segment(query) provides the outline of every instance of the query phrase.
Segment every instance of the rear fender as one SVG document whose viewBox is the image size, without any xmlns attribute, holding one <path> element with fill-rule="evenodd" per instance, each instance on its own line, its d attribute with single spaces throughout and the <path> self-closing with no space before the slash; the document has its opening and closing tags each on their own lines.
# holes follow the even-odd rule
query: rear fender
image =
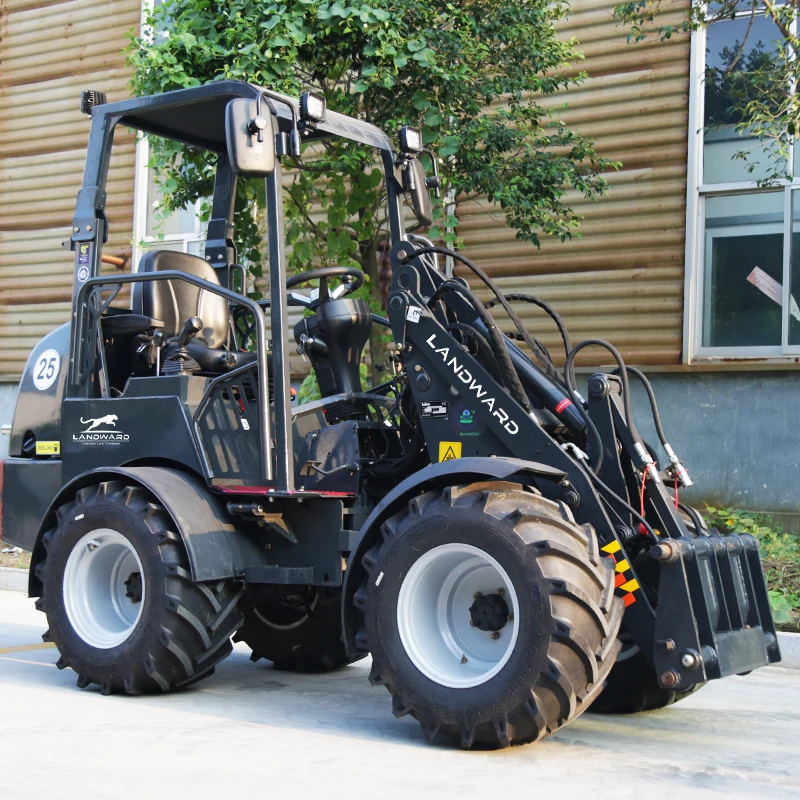
<svg viewBox="0 0 800 800">
<path fill-rule="evenodd" d="M 206 581 L 234 577 L 243 575 L 246 558 L 245 553 L 251 545 L 248 539 L 234 528 L 222 503 L 210 492 L 202 481 L 191 475 L 163 467 L 117 467 L 97 469 L 80 475 L 64 486 L 51 504 L 43 519 L 33 551 L 29 582 L 29 596 L 41 596 L 41 582 L 34 572 L 45 555 L 42 539 L 45 532 L 56 525 L 56 510 L 71 500 L 80 489 L 106 481 L 121 479 L 144 488 L 162 505 L 171 516 L 187 550 L 193 581 Z"/>
<path fill-rule="evenodd" d="M 415 473 L 392 489 L 373 510 L 362 527 L 359 540 L 351 553 L 344 579 L 342 599 L 342 620 L 347 652 L 352 655 L 361 652 L 355 642 L 357 619 L 352 599 L 367 574 L 361 562 L 363 556 L 380 538 L 380 528 L 384 521 L 405 507 L 412 498 L 426 492 L 460 484 L 466 484 L 488 480 L 511 481 L 534 487 L 538 479 L 558 484 L 566 478 L 565 473 L 547 465 L 519 459 L 500 457 L 496 458 L 466 457 L 432 464 Z"/>
</svg>

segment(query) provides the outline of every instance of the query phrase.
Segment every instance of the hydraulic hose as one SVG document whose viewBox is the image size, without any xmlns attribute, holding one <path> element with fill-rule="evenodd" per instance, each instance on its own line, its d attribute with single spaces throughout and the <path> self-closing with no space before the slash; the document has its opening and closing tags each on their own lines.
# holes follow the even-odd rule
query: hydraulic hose
<svg viewBox="0 0 800 800">
<path fill-rule="evenodd" d="M 626 423 L 635 441 L 641 442 L 641 438 L 633 421 L 630 402 L 630 388 L 626 366 L 619 351 L 607 341 L 598 339 L 587 339 L 572 348 L 567 358 L 564 369 L 564 377 L 571 394 L 580 404 L 574 383 L 571 377 L 572 368 L 577 353 L 586 347 L 595 345 L 602 347 L 609 351 L 619 366 L 619 376 L 622 384 L 623 396 L 623 407 Z"/>
<path fill-rule="evenodd" d="M 483 270 L 468 258 L 448 248 L 440 247 L 424 247 L 413 251 L 406 256 L 404 263 L 416 257 L 429 253 L 436 253 L 451 257 L 467 266 L 492 292 L 506 311 L 520 334 L 532 352 L 540 361 L 549 377 L 560 384 L 561 379 L 548 357 L 537 345 L 512 307 L 502 292 Z"/>
<path fill-rule="evenodd" d="M 566 325 L 562 317 L 546 302 L 532 295 L 521 293 L 512 293 L 504 296 L 510 302 L 524 302 L 535 305 L 543 310 L 553 321 L 558 329 L 561 336 L 564 347 L 566 358 L 572 348 L 571 339 Z M 500 301 L 494 299 L 485 303 L 485 308 L 490 309 Z"/>
<path fill-rule="evenodd" d="M 529 415 L 534 415 L 533 409 L 518 376 L 510 357 L 503 337 L 493 318 L 471 291 L 459 281 L 449 280 L 441 284 L 428 302 L 429 307 L 435 306 L 446 291 L 454 292 L 459 294 L 473 306 L 487 330 L 489 341 L 494 345 L 492 349 L 501 368 L 501 374 L 507 376 L 507 386 L 512 392 L 516 399 Z"/>
<path fill-rule="evenodd" d="M 642 371 L 634 367 L 626 366 L 626 371 L 639 379 L 647 394 L 650 404 L 655 428 L 659 439 L 668 457 L 678 479 L 685 489 L 693 485 L 686 469 L 667 440 L 662 424 L 654 391 L 649 380 Z M 618 375 L 620 371 L 619 367 L 612 373 Z"/>
<path fill-rule="evenodd" d="M 655 396 L 650 382 L 641 370 L 635 367 L 625 365 L 625 369 L 630 374 L 638 378 L 642 384 L 648 397 L 650 404 L 655 428 L 659 439 L 663 445 L 668 444 L 666 438 L 663 428 Z M 611 373 L 615 375 L 620 375 L 620 368 L 618 367 Z"/>
</svg>

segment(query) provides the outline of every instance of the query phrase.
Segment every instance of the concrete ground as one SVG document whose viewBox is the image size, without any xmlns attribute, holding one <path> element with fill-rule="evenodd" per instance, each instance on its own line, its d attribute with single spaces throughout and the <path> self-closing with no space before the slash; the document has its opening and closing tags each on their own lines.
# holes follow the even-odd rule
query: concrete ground
<svg viewBox="0 0 800 800">
<path fill-rule="evenodd" d="M 660 800 L 664 798 L 800 798 L 800 671 L 771 668 L 715 682 L 673 708 L 634 716 L 607 717 L 587 714 L 545 742 L 496 752 L 465 752 L 425 740 L 413 718 L 394 719 L 386 689 L 369 687 L 366 660 L 324 677 L 277 673 L 265 662 L 251 664 L 248 649 L 239 644 L 213 677 L 179 694 L 155 697 L 102 697 L 96 689 L 77 690 L 73 672 L 55 668 L 56 650 L 40 642 L 45 619 L 22 593 L 0 591 L 0 799 L 79 800 L 134 797 L 150 800 L 165 798 L 397 798 L 554 798 L 558 800 L 600 798 Z"/>
</svg>

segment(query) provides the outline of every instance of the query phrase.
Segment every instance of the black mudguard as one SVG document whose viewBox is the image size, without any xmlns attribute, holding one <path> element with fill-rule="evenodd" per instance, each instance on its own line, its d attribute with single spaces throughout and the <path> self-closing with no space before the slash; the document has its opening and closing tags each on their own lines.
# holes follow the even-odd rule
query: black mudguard
<svg viewBox="0 0 800 800">
<path fill-rule="evenodd" d="M 143 487 L 154 496 L 172 517 L 187 549 L 193 581 L 215 580 L 243 575 L 249 540 L 237 531 L 231 523 L 223 504 L 210 492 L 202 481 L 191 475 L 168 468 L 156 467 L 114 467 L 94 470 L 80 475 L 62 488 L 50 505 L 40 526 L 33 552 L 29 581 L 29 596 L 41 596 L 41 584 L 35 573 L 36 565 L 45 557 L 41 540 L 44 533 L 56 525 L 56 510 L 85 486 L 122 478 Z"/>
<path fill-rule="evenodd" d="M 345 643 L 348 654 L 355 655 L 361 652 L 355 643 L 355 618 L 353 597 L 366 576 L 361 560 L 380 535 L 380 528 L 384 520 L 405 507 L 411 498 L 424 492 L 458 484 L 465 484 L 484 480 L 509 481 L 535 487 L 537 479 L 559 484 L 567 477 L 565 473 L 547 465 L 520 459 L 501 457 L 496 458 L 468 457 L 431 464 L 398 484 L 373 510 L 362 527 L 359 540 L 350 555 L 344 581 L 342 599 L 342 618 Z"/>
</svg>

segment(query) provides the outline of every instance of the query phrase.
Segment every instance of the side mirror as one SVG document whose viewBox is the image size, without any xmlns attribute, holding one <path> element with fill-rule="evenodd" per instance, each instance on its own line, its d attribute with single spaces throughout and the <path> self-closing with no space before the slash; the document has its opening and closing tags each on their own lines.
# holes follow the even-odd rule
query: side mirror
<svg viewBox="0 0 800 800">
<path fill-rule="evenodd" d="M 229 102 L 226 108 L 225 125 L 228 156 L 233 172 L 244 177 L 263 177 L 273 173 L 275 165 L 275 147 L 271 114 L 268 108 L 262 116 L 260 102 L 239 97 Z"/>
<path fill-rule="evenodd" d="M 418 157 L 407 162 L 404 171 L 404 190 L 409 193 L 414 214 L 420 228 L 427 228 L 431 226 L 433 220 L 432 213 L 432 206 L 424 168 Z"/>
</svg>

